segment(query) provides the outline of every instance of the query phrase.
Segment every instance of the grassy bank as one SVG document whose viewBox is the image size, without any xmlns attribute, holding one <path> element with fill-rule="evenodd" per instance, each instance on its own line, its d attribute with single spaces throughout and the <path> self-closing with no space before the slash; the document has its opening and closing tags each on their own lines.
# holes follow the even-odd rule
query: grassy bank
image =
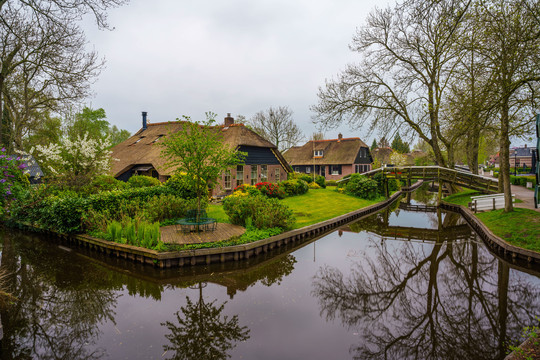
<svg viewBox="0 0 540 360">
<path fill-rule="evenodd" d="M 529 209 L 515 208 L 513 212 L 507 213 L 503 210 L 489 211 L 475 214 L 494 234 L 511 244 L 522 248 L 535 251 L 540 252 L 540 213 Z M 444 201 L 465 206 L 471 201 L 471 197 L 479 194 L 473 190 L 465 190 L 465 191 L 446 197 Z"/>
<path fill-rule="evenodd" d="M 325 189 L 316 189 L 308 191 L 306 194 L 287 198 L 282 200 L 285 204 L 291 208 L 296 218 L 295 229 L 321 222 L 353 211 L 379 202 L 385 200 L 382 197 L 375 200 L 367 200 L 337 192 L 334 187 L 328 187 Z"/>
<path fill-rule="evenodd" d="M 302 195 L 285 198 L 281 201 L 291 209 L 296 219 L 296 224 L 292 227 L 295 229 L 310 225 L 339 216 L 384 200 L 382 197 L 375 200 L 367 200 L 337 192 L 334 187 L 328 187 L 325 189 L 313 189 Z M 220 222 L 230 222 L 221 205 L 210 204 L 207 211 L 208 216 L 215 218 Z"/>
</svg>

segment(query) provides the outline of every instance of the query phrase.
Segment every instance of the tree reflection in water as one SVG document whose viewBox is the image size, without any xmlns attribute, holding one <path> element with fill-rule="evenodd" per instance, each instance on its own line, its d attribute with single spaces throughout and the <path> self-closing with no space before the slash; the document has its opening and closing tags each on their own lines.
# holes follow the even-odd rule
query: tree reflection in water
<svg viewBox="0 0 540 360">
<path fill-rule="evenodd" d="M 3 244 L 1 255 L 0 269 L 9 275 L 5 281 L 6 290 L 14 296 L 5 306 L 0 308 L 0 318 L 3 334 L 0 344 L 0 355 L 2 359 L 27 359 L 31 358 L 48 359 L 101 359 L 105 354 L 103 349 L 93 349 L 100 334 L 99 325 L 109 320 L 114 322 L 114 310 L 118 297 L 107 284 L 106 276 L 95 267 L 71 263 L 59 254 L 43 254 L 47 251 L 29 237 L 20 234 L 20 239 L 13 240 L 11 236 L 3 236 Z M 31 248 L 32 252 L 22 249 L 14 250 L 18 244 Z M 45 257 L 50 261 L 42 261 Z"/>
<path fill-rule="evenodd" d="M 370 240 L 370 255 L 364 254 L 351 265 L 350 275 L 344 275 L 341 270 L 331 267 L 320 268 L 314 279 L 312 292 L 318 299 L 322 313 L 330 320 L 338 317 L 346 327 L 358 329 L 362 342 L 351 347 L 350 352 L 360 359 L 504 359 L 507 343 L 518 341 L 521 327 L 531 325 L 535 314 L 540 314 L 540 286 L 527 281 L 516 271 L 510 272 L 508 264 L 493 257 L 484 246 L 477 243 L 473 236 L 470 241 L 423 244 L 406 241 L 381 241 L 371 236 Z"/>
<path fill-rule="evenodd" d="M 160 324 L 167 327 L 171 332 L 165 336 L 172 345 L 164 345 L 164 351 L 174 351 L 174 355 L 171 359 L 225 359 L 229 358 L 228 351 L 236 347 L 235 342 L 246 341 L 249 337 L 249 329 L 239 325 L 238 315 L 235 315 L 231 318 L 225 315 L 221 315 L 226 302 L 220 305 L 215 304 L 216 300 L 206 304 L 203 299 L 202 292 L 203 285 L 199 282 L 199 299 L 196 305 L 187 297 L 187 305 L 175 313 L 176 318 L 178 325 L 169 321 Z"/>
</svg>

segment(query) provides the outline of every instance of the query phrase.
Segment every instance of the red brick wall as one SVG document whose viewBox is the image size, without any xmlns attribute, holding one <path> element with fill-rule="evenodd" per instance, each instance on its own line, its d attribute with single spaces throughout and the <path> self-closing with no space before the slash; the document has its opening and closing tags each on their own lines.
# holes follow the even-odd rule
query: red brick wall
<svg viewBox="0 0 540 360">
<path fill-rule="evenodd" d="M 214 189 L 213 194 L 214 196 L 219 195 L 224 195 L 232 193 L 232 192 L 237 185 L 236 177 L 237 173 L 237 168 L 235 167 L 230 169 L 231 173 L 231 189 L 225 189 L 225 178 L 224 174 L 221 175 L 218 182 L 218 186 Z M 287 174 L 281 165 L 267 165 L 267 182 L 275 183 L 276 181 L 275 170 L 278 169 L 280 174 L 279 182 L 287 179 Z M 261 165 L 244 165 L 243 182 L 247 184 L 251 184 L 251 175 L 252 167 L 257 166 L 257 178 L 256 183 L 262 182 L 261 177 Z"/>
</svg>

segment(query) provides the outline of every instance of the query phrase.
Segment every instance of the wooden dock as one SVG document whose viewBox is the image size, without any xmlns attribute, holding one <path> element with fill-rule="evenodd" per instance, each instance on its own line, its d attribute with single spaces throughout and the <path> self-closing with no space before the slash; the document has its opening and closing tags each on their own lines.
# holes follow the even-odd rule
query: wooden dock
<svg viewBox="0 0 540 360">
<path fill-rule="evenodd" d="M 173 225 L 162 227 L 160 228 L 162 241 L 167 244 L 177 244 L 181 245 L 186 244 L 196 244 L 221 241 L 230 239 L 231 237 L 240 236 L 245 232 L 245 228 L 235 225 L 224 223 L 218 223 L 215 231 L 206 231 L 185 233 L 181 231 L 180 225 Z"/>
</svg>

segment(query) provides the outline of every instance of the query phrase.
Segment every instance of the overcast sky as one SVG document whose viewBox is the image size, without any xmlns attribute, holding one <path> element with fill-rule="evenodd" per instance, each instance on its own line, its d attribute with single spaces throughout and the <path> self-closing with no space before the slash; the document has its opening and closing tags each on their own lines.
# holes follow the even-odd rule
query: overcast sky
<svg viewBox="0 0 540 360">
<path fill-rule="evenodd" d="M 115 31 L 102 31 L 89 24 L 84 27 L 91 45 L 106 59 L 106 67 L 93 87 L 96 95 L 87 102 L 94 108 L 104 108 L 110 123 L 134 133 L 141 127 L 141 111 L 147 111 L 150 122 L 172 121 L 184 114 L 202 120 L 206 111 L 216 112 L 220 121 L 230 112 L 234 117 L 240 113 L 249 118 L 257 112 L 272 106 L 289 106 L 297 123 L 308 137 L 316 130 L 311 120 L 312 114 L 309 107 L 317 102 L 317 91 L 326 79 L 337 75 L 347 64 L 358 60 L 358 55 L 350 51 L 348 46 L 356 29 L 364 24 L 365 17 L 375 6 L 383 7 L 394 0 L 230 0 L 226 1 L 210 0 L 189 1 L 185 0 L 131 0 L 128 5 L 109 11 L 109 20 Z M 326 138 L 335 138 L 340 131 L 347 137 L 358 136 L 370 145 L 372 140 L 365 130 L 342 128 L 325 132 Z"/>
</svg>

